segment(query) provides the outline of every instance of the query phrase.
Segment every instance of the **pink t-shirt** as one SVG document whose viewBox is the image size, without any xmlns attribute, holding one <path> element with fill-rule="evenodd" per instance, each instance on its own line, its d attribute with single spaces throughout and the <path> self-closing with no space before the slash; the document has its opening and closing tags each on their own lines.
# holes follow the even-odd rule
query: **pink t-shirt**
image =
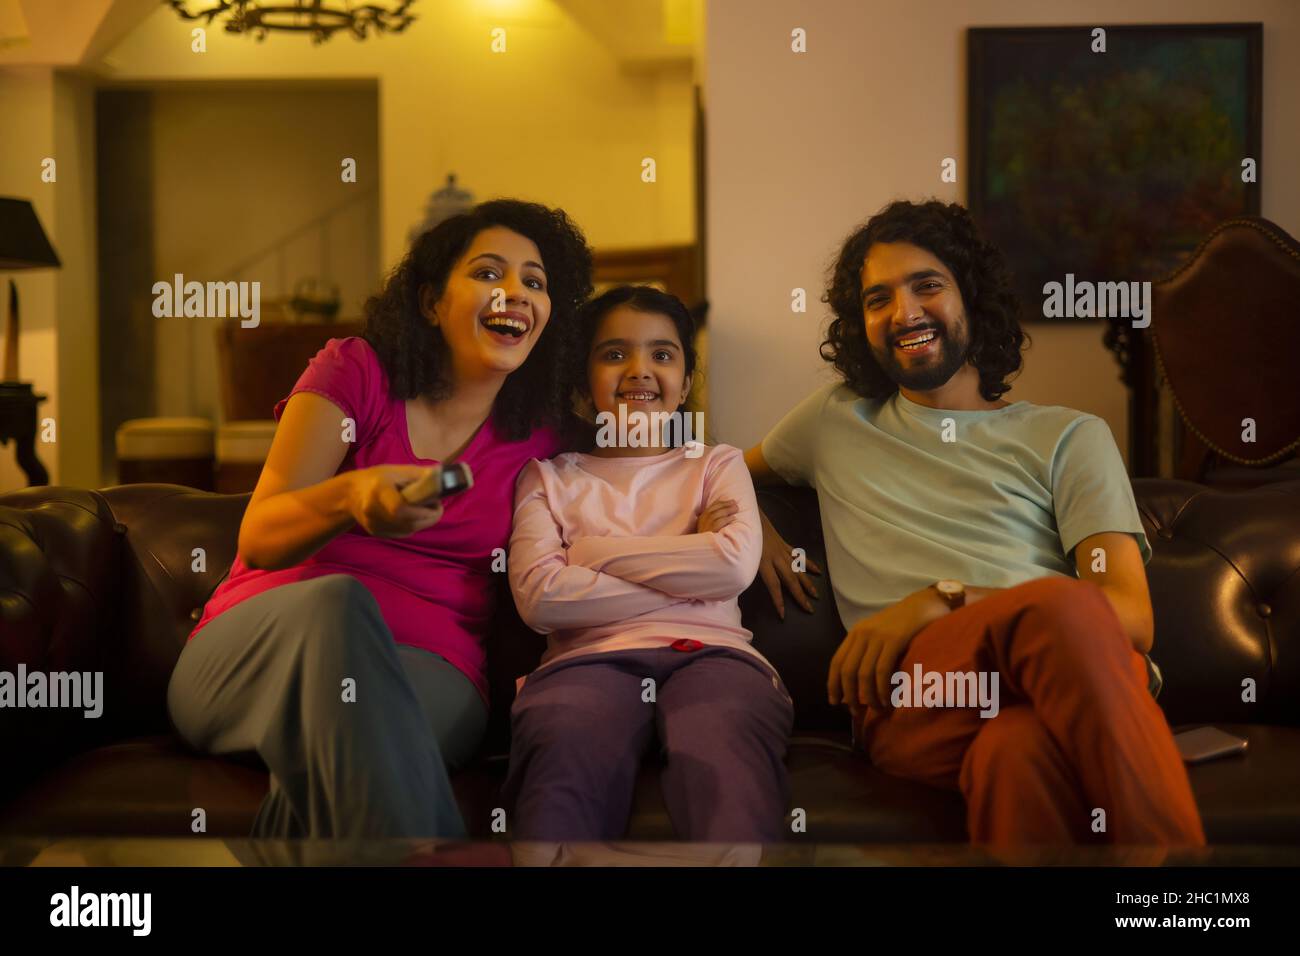
<svg viewBox="0 0 1300 956">
<path fill-rule="evenodd" d="M 754 488 L 740 449 L 718 444 L 691 458 L 685 446 L 655 456 L 607 458 L 578 453 L 559 454 L 553 460 L 530 463 L 519 476 L 508 564 L 509 579 L 521 618 L 533 629 L 549 636 L 541 667 L 580 655 L 620 650 L 668 647 L 677 639 L 728 646 L 767 661 L 752 646 L 752 633 L 742 626 L 738 598 L 756 577 L 762 550 L 762 532 Z M 733 521 L 717 531 L 696 533 L 699 514 L 714 502 L 733 499 L 739 507 Z"/>
<path fill-rule="evenodd" d="M 210 620 L 233 605 L 273 587 L 335 573 L 350 574 L 370 589 L 397 644 L 415 645 L 441 655 L 468 676 L 487 701 L 484 642 L 494 607 L 493 549 L 507 548 L 511 527 L 514 487 L 521 468 L 533 458 L 549 458 L 563 448 L 559 436 L 549 428 L 536 429 L 524 442 L 505 441 L 489 419 L 459 457 L 474 472 L 473 488 L 446 500 L 440 522 L 405 538 L 377 538 L 355 524 L 294 567 L 274 571 L 249 569 L 237 555 L 228 576 L 205 605 L 203 616 L 188 638 L 192 640 Z M 385 464 L 437 465 L 436 460 L 416 458 L 410 444 L 404 400 L 390 397 L 387 376 L 372 346 L 362 337 L 332 338 L 312 360 L 289 394 L 272 411 L 277 422 L 292 394 L 306 390 L 327 397 L 355 421 L 355 442 L 337 472 Z"/>
</svg>

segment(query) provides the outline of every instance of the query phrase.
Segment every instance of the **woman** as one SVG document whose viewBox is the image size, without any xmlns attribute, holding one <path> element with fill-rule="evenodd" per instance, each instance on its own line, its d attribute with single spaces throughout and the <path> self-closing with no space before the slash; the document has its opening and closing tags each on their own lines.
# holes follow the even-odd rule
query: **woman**
<svg viewBox="0 0 1300 956">
<path fill-rule="evenodd" d="M 494 200 L 445 221 L 419 237 L 378 296 L 367 301 L 363 336 L 330 340 L 274 412 L 280 426 L 240 527 L 237 557 L 182 651 L 167 693 L 170 716 L 178 732 L 196 749 L 215 754 L 256 750 L 271 772 L 271 788 L 254 825 L 253 836 L 367 837 L 464 836 L 465 830 L 447 776 L 476 750 L 488 717 L 483 645 L 497 590 L 491 564 L 508 543 L 515 480 L 524 463 L 568 448 L 578 429 L 555 373 L 577 306 L 590 295 L 591 254 L 580 231 L 562 211 L 511 200 Z M 429 507 L 407 504 L 398 490 L 435 464 L 465 461 L 476 477 L 472 489 Z"/>
</svg>

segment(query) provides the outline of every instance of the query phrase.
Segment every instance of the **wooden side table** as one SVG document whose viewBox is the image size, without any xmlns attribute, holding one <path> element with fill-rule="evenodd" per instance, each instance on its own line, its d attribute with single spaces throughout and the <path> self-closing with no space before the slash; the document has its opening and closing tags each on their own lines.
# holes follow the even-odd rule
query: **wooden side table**
<svg viewBox="0 0 1300 956">
<path fill-rule="evenodd" d="M 28 486 L 48 485 L 48 472 L 35 454 L 35 440 L 37 428 L 37 405 L 46 400 L 47 395 L 34 393 L 31 383 L 9 382 L 0 382 L 0 444 L 6 444 L 11 440 L 15 441 L 16 459 L 28 479 Z"/>
</svg>

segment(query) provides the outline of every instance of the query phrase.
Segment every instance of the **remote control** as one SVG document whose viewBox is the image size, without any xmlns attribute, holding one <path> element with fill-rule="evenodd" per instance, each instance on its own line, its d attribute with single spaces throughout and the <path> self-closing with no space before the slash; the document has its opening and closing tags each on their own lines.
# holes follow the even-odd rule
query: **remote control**
<svg viewBox="0 0 1300 956">
<path fill-rule="evenodd" d="M 424 476 L 402 487 L 401 494 L 408 503 L 426 505 L 466 490 L 473 485 L 473 477 L 470 467 L 464 463 L 454 463 L 449 465 L 432 467 Z"/>
</svg>

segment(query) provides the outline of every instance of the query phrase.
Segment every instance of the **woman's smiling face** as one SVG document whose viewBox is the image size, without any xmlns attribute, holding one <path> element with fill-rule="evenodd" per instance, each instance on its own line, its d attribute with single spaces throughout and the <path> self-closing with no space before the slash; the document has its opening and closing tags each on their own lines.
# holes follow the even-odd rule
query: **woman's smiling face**
<svg viewBox="0 0 1300 956">
<path fill-rule="evenodd" d="M 588 380 L 591 397 L 597 412 L 608 412 L 617 416 L 619 405 L 625 405 L 629 416 L 632 412 L 673 412 L 685 401 L 690 388 L 690 376 L 685 373 L 685 358 L 679 334 L 673 320 L 661 313 L 640 311 L 621 304 L 614 308 L 599 321 L 588 358 Z"/>
<path fill-rule="evenodd" d="M 450 350 L 453 382 L 508 375 L 523 364 L 547 325 L 551 311 L 546 272 L 535 242 L 505 227 L 490 227 L 479 232 L 449 272 L 445 290 L 435 303 L 431 285 L 421 288 L 421 309 L 426 318 L 439 328 Z"/>
</svg>

